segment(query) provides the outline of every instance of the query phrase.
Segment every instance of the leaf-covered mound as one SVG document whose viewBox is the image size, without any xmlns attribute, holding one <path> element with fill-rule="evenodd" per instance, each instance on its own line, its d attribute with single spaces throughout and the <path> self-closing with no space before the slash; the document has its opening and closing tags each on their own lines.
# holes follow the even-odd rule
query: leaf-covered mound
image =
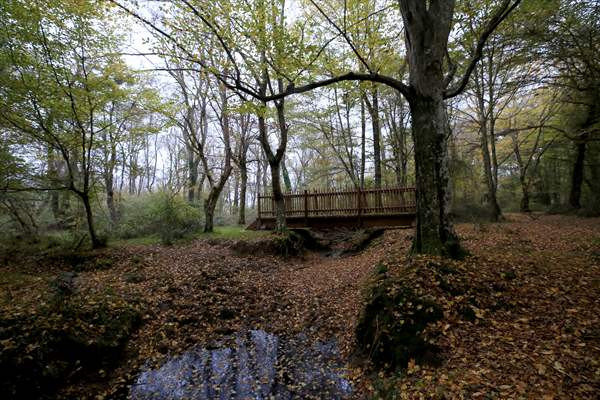
<svg viewBox="0 0 600 400">
<path fill-rule="evenodd" d="M 137 327 L 140 320 L 140 314 L 136 306 L 116 297 L 90 298 L 64 293 L 65 288 L 60 286 L 51 290 L 55 292 L 51 298 L 41 302 L 38 308 L 29 313 L 24 313 L 19 309 L 3 309 L 0 318 L 0 341 L 2 345 L 0 353 L 0 391 L 12 398 L 54 398 L 54 392 L 60 385 L 78 380 L 91 371 L 100 371 L 107 370 L 117 361 L 128 339 Z M 65 284 L 53 282 L 52 286 Z"/>
<path fill-rule="evenodd" d="M 271 255 L 286 257 L 291 257 L 300 255 L 316 243 L 310 234 L 305 230 L 291 230 L 284 233 L 271 235 L 267 237 L 251 240 L 238 240 L 231 245 L 231 249 L 238 255 L 245 256 L 258 254 Z"/>
<path fill-rule="evenodd" d="M 400 262 L 382 263 L 378 268 L 367 289 L 365 305 L 356 328 L 357 345 L 361 353 L 369 358 L 375 366 L 388 368 L 405 367 L 410 360 L 415 360 L 435 364 L 443 355 L 444 347 L 440 341 L 452 320 L 472 321 L 482 317 L 484 311 L 510 307 L 502 295 L 516 275 L 512 269 L 494 271 L 489 273 L 477 269 L 477 257 L 469 257 L 463 261 L 455 261 L 437 257 L 419 256 Z"/>
<path fill-rule="evenodd" d="M 356 328 L 356 338 L 360 351 L 379 366 L 395 367 L 404 365 L 412 358 L 421 358 L 436 351 L 434 347 L 430 345 L 427 328 L 431 323 L 440 319 L 442 315 L 440 307 L 432 297 L 419 288 L 413 288 L 410 284 L 417 272 L 415 268 L 407 268 L 401 276 L 388 274 L 388 268 L 382 265 L 378 270 L 368 290 L 365 306 Z"/>
<path fill-rule="evenodd" d="M 582 219 L 570 217 L 543 217 L 537 220 L 511 215 L 506 223 L 481 225 L 459 225 L 457 229 L 462 242 L 471 255 L 460 261 L 453 261 L 432 257 L 419 257 L 407 259 L 391 245 L 382 263 L 387 269 L 385 281 L 380 273 L 372 282 L 384 282 L 390 287 L 408 287 L 417 298 L 430 299 L 441 308 L 443 315 L 439 320 L 429 322 L 420 334 L 430 348 L 437 349 L 438 363 L 431 365 L 415 355 L 400 370 L 381 370 L 366 383 L 367 391 L 375 398 L 404 399 L 427 398 L 512 398 L 571 399 L 596 398 L 600 388 L 600 349 L 598 345 L 600 270 L 597 254 L 600 241 L 600 221 L 596 219 Z M 393 327 L 400 314 L 386 313 Z M 404 311 L 395 305 L 391 309 Z"/>
</svg>

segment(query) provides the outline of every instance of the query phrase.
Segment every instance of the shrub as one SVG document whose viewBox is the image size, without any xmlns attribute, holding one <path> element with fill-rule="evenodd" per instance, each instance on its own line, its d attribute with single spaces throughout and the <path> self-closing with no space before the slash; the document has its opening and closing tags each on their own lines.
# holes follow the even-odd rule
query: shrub
<svg viewBox="0 0 600 400">
<path fill-rule="evenodd" d="M 170 244 L 175 240 L 179 239 L 192 232 L 198 231 L 202 225 L 202 214 L 199 209 L 187 203 L 182 197 L 166 192 L 161 192 L 128 199 L 122 206 L 122 217 L 115 229 L 115 236 L 126 239 L 154 235 L 159 235 L 163 243 Z"/>
</svg>

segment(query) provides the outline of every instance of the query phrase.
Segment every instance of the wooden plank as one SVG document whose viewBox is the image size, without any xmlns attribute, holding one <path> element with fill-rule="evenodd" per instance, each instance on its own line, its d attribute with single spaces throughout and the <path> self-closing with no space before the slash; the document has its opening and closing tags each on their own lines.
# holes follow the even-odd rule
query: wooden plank
<svg viewBox="0 0 600 400">
<path fill-rule="evenodd" d="M 306 220 L 313 217 L 340 216 L 356 216 L 360 218 L 372 215 L 382 215 L 411 212 L 415 211 L 415 199 L 416 189 L 412 187 L 352 188 L 347 187 L 340 189 L 314 189 L 310 193 L 307 189 L 297 193 L 289 192 L 284 194 L 285 211 L 288 217 L 300 217 Z M 259 222 L 263 217 L 274 216 L 276 212 L 274 199 L 272 194 L 257 195 L 258 203 L 258 216 Z"/>
</svg>

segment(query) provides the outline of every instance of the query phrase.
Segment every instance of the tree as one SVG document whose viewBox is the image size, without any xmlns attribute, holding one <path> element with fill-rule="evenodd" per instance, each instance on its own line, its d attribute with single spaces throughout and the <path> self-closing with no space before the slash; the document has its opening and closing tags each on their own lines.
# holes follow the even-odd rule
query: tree
<svg viewBox="0 0 600 400">
<path fill-rule="evenodd" d="M 212 70 L 216 77 L 242 97 L 248 96 L 262 102 L 279 101 L 288 96 L 305 92 L 344 81 L 369 81 L 387 85 L 403 94 L 410 105 L 415 151 L 417 198 L 417 217 L 416 230 L 413 241 L 413 251 L 417 253 L 457 255 L 461 249 L 449 216 L 450 198 L 447 149 L 448 123 L 444 101 L 461 93 L 469 81 L 470 76 L 482 55 L 482 50 L 488 38 L 498 26 L 519 4 L 520 0 L 502 0 L 481 31 L 475 50 L 463 69 L 461 78 L 455 80 L 456 65 L 448 56 L 448 42 L 453 23 L 455 1 L 451 0 L 433 0 L 429 2 L 418 0 L 400 0 L 398 4 L 405 34 L 405 47 L 409 76 L 408 84 L 390 75 L 377 73 L 356 48 L 347 34 L 345 25 L 339 24 L 312 0 L 310 2 L 336 31 L 336 37 L 342 37 L 355 54 L 364 72 L 349 72 L 328 78 L 319 79 L 307 73 L 324 46 L 314 46 L 312 52 L 306 52 L 307 48 L 303 41 L 293 36 L 286 36 L 286 52 L 281 52 L 276 44 L 272 52 L 264 48 L 257 53 L 266 55 L 255 60 L 250 59 L 252 54 L 244 51 L 243 45 L 247 42 L 253 43 L 256 39 L 256 30 L 242 28 L 242 36 L 249 40 L 233 40 L 230 29 L 231 21 L 236 20 L 234 26 L 239 27 L 239 15 L 232 13 L 230 6 L 218 17 L 214 16 L 214 5 L 210 7 L 201 1 L 181 0 L 192 14 L 202 22 L 223 48 L 234 71 L 231 75 Z M 261 84 L 257 87 L 246 78 L 257 64 L 262 66 L 259 71 L 264 71 L 264 66 L 291 67 L 277 74 L 287 81 L 287 85 L 280 84 L 269 94 Z M 166 31 L 116 0 L 110 0 L 147 24 L 160 34 L 173 40 L 174 44 L 185 49 L 185 44 Z M 185 52 L 202 69 L 207 69 L 207 65 L 190 51 Z M 227 21 L 224 30 L 217 17 Z M 240 60 L 244 60 L 245 71 L 240 66 Z M 278 62 L 269 64 L 276 57 Z M 294 68 L 296 73 L 287 73 Z M 180 27 L 177 31 L 186 31 Z M 449 66 L 446 74 L 445 66 Z"/>
<path fill-rule="evenodd" d="M 408 141 L 410 134 L 410 113 L 407 105 L 402 96 L 395 91 L 389 91 L 383 97 L 384 102 L 383 111 L 385 116 L 384 122 L 388 129 L 390 137 L 389 139 L 392 150 L 393 159 L 392 163 L 396 178 L 396 184 L 401 187 L 406 187 L 408 180 L 408 165 L 411 152 Z"/>
<path fill-rule="evenodd" d="M 238 169 L 240 174 L 239 191 L 239 206 L 238 225 L 246 225 L 246 209 L 247 199 L 248 177 L 248 151 L 255 137 L 252 132 L 254 120 L 252 118 L 251 114 L 240 114 L 235 119 L 237 126 L 236 134 L 234 132 L 235 142 L 235 149 L 232 158 Z"/>
<path fill-rule="evenodd" d="M 107 106 L 103 124 L 105 128 L 101 132 L 98 144 L 100 155 L 99 163 L 106 194 L 106 203 L 112 224 L 116 224 L 118 220 L 118 213 L 114 198 L 115 186 L 115 173 L 119 160 L 119 146 L 124 160 L 128 155 L 124 148 L 127 141 L 142 143 L 142 138 L 152 133 L 156 133 L 159 127 L 154 124 L 155 120 L 149 116 L 154 113 L 163 112 L 160 99 L 157 92 L 150 86 L 148 81 L 141 79 L 133 74 L 120 60 L 115 60 L 111 65 L 117 87 L 114 89 L 120 91 L 119 95 L 111 99 Z M 131 153 L 136 151 L 137 144 L 129 149 Z M 128 156 L 132 160 L 132 154 Z"/>
<path fill-rule="evenodd" d="M 534 92 L 532 97 L 520 101 L 512 100 L 513 109 L 507 110 L 513 114 L 508 117 L 509 127 L 501 132 L 510 138 L 512 154 L 516 163 L 521 191 L 520 212 L 530 212 L 530 190 L 543 156 L 556 140 L 557 131 L 550 123 L 552 116 L 556 115 L 556 100 L 542 91 Z"/>
<path fill-rule="evenodd" d="M 582 185 L 585 179 L 586 154 L 590 143 L 596 141 L 600 130 L 600 61 L 598 57 L 600 50 L 600 23 L 597 16 L 600 11 L 599 2 L 588 0 L 565 0 L 557 7 L 548 24 L 540 27 L 532 32 L 533 39 L 543 43 L 539 47 L 538 54 L 546 63 L 550 70 L 548 81 L 563 91 L 562 101 L 570 107 L 568 119 L 567 136 L 572 142 L 574 153 L 572 167 L 569 203 L 572 208 L 579 209 L 581 205 Z"/>
<path fill-rule="evenodd" d="M 9 73 L 2 74 L 2 98 L 0 105 L 1 118 L 12 130 L 40 148 L 60 155 L 65 165 L 66 182 L 49 182 L 51 190 L 68 190 L 76 194 L 83 204 L 90 238 L 93 247 L 99 247 L 103 244 L 96 232 L 91 202 L 94 183 L 94 155 L 100 134 L 111 126 L 103 118 L 111 102 L 120 97 L 122 93 L 118 88 L 118 75 L 112 67 L 112 59 L 103 55 L 113 52 L 116 40 L 109 19 L 103 20 L 103 11 L 93 1 L 50 3 L 43 7 L 25 2 L 14 1 L 3 8 L 1 24 L 2 42 L 1 55 Z"/>
</svg>

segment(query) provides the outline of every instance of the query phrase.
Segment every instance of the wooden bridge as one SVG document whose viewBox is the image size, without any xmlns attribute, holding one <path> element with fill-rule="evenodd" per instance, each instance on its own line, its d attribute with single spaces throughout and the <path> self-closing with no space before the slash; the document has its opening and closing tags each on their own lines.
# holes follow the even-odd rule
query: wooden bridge
<svg viewBox="0 0 600 400">
<path fill-rule="evenodd" d="M 377 189 L 355 189 L 324 191 L 315 190 L 284 194 L 286 218 L 287 225 L 292 228 L 307 227 L 318 228 L 341 227 L 349 227 L 353 228 L 370 227 L 410 226 L 414 220 L 416 208 L 415 199 L 415 187 L 389 187 Z M 247 229 L 260 230 L 274 229 L 275 224 L 275 204 L 272 194 L 258 195 L 258 214 L 257 219 Z"/>
</svg>

